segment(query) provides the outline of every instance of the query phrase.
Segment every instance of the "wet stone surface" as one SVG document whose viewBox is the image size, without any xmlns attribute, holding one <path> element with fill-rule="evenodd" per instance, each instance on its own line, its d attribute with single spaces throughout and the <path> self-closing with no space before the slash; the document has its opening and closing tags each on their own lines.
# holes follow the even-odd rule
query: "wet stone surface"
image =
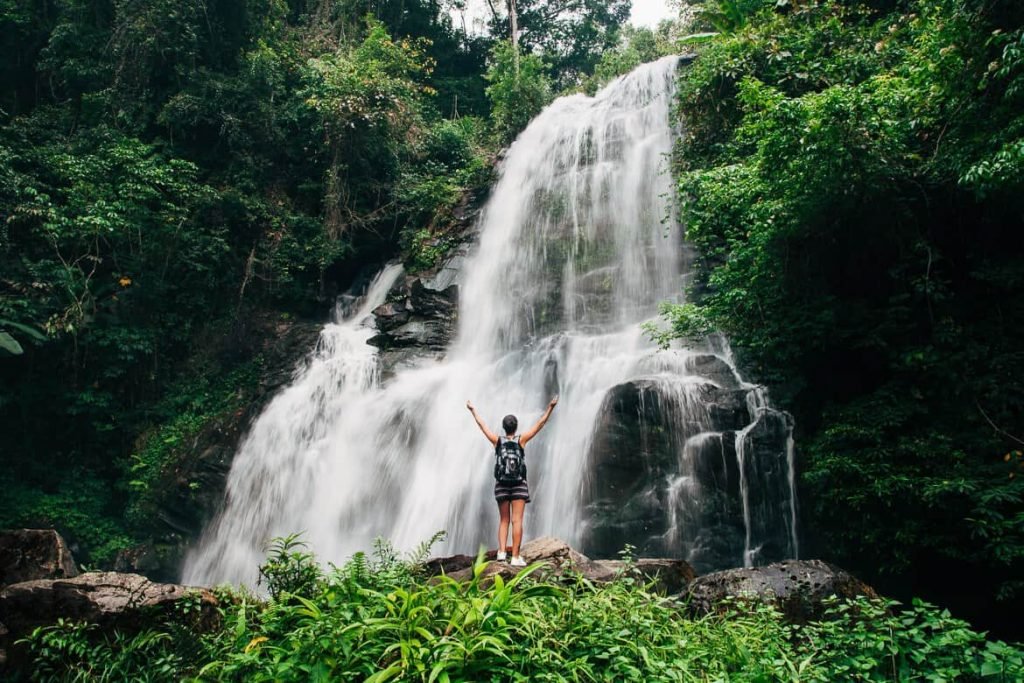
<svg viewBox="0 0 1024 683">
<path fill-rule="evenodd" d="M 754 547 L 749 550 L 757 564 L 792 556 L 787 525 L 778 523 L 788 510 L 790 496 L 787 443 L 792 425 L 789 415 L 762 406 L 757 387 L 742 384 L 730 364 L 713 354 L 691 354 L 674 365 L 667 359 L 652 358 L 648 368 L 656 373 L 616 385 L 605 396 L 587 465 L 589 474 L 583 493 L 583 551 L 594 557 L 614 557 L 628 542 L 642 555 L 684 557 L 702 572 L 743 565 L 748 522 Z"/>
</svg>

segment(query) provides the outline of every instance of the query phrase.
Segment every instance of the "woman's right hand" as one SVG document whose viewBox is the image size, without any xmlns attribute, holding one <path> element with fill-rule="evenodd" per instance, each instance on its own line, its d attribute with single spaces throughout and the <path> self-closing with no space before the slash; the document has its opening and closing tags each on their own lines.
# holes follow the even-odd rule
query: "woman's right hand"
<svg viewBox="0 0 1024 683">
<path fill-rule="evenodd" d="M 466 405 L 467 409 L 471 412 L 475 411 L 473 406 L 469 400 L 467 400 Z"/>
</svg>

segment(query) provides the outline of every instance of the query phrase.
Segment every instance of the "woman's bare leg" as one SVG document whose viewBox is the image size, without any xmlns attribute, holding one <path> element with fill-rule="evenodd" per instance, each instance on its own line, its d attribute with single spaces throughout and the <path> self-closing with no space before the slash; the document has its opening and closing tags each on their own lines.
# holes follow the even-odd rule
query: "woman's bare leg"
<svg viewBox="0 0 1024 683">
<path fill-rule="evenodd" d="M 508 531 L 510 519 L 510 501 L 502 501 L 498 503 L 500 517 L 498 531 L 498 544 L 497 548 L 498 552 L 505 552 L 508 536 Z"/>
<path fill-rule="evenodd" d="M 518 557 L 520 553 L 520 547 L 522 539 L 523 529 L 523 520 L 526 500 L 513 500 L 511 503 L 511 513 L 513 533 L 513 538 L 512 557 Z"/>
</svg>

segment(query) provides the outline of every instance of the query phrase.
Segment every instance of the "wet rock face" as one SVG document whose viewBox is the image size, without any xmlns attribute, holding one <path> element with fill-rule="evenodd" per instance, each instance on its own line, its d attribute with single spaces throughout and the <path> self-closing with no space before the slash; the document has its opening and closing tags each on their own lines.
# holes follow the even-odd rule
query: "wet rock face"
<svg viewBox="0 0 1024 683">
<path fill-rule="evenodd" d="M 455 245 L 435 267 L 401 278 L 391 289 L 384 304 L 373 311 L 378 334 L 368 341 L 380 350 L 378 357 L 383 380 L 392 377 L 398 368 L 413 366 L 423 359 L 439 359 L 444 356 L 457 328 L 459 289 L 462 282 L 465 261 L 477 235 L 477 219 L 487 195 L 469 193 L 464 196 L 445 232 L 447 240 Z"/>
<path fill-rule="evenodd" d="M 792 557 L 786 525 L 780 523 L 779 507 L 788 505 L 787 441 L 791 424 L 787 415 L 760 406 L 752 416 L 756 388 L 742 385 L 730 364 L 713 354 L 693 354 L 679 361 L 652 360 L 652 374 L 616 386 L 606 394 L 590 454 L 583 497 L 584 515 L 583 551 L 595 557 L 614 557 L 627 543 L 635 546 L 641 556 L 683 556 L 703 572 L 743 565 L 748 523 L 757 547 L 757 563 Z M 751 482 L 744 492 L 741 481 Z M 742 443 L 742 459 L 736 449 Z M 744 516 L 744 503 L 751 514 Z"/>
<path fill-rule="evenodd" d="M 712 382 L 718 387 L 728 390 L 739 390 L 741 386 L 734 370 L 723 358 L 713 354 L 698 354 L 687 357 L 685 361 L 686 370 L 696 376 L 704 378 Z"/>
<path fill-rule="evenodd" d="M 458 285 L 450 282 L 442 289 L 433 289 L 427 284 L 440 285 L 445 281 L 436 275 L 425 279 L 415 276 L 408 276 L 400 280 L 389 293 L 387 302 L 373 311 L 378 333 L 368 342 L 381 350 L 380 359 L 382 373 L 386 376 L 391 375 L 397 367 L 411 363 L 423 357 L 442 357 L 455 332 L 458 306 Z"/>
<path fill-rule="evenodd" d="M 727 570 L 702 576 L 694 580 L 683 594 L 689 610 L 695 614 L 702 615 L 724 609 L 727 600 L 742 600 L 774 604 L 791 622 L 800 623 L 821 617 L 824 612 L 824 600 L 829 597 L 852 598 L 861 596 L 877 598 L 877 593 L 869 586 L 844 570 L 821 560 L 793 560 L 776 563 L 761 567 Z"/>
<path fill-rule="evenodd" d="M 744 392 L 737 389 L 723 389 L 707 381 L 692 385 L 684 395 L 670 391 L 663 381 L 640 379 L 614 387 L 605 398 L 602 418 L 591 450 L 590 477 L 584 499 L 586 526 L 583 549 L 596 557 L 614 557 L 628 543 L 636 546 L 640 555 L 669 555 L 685 550 L 675 542 L 670 509 L 675 506 L 670 489 L 673 480 L 688 475 L 699 480 L 690 482 L 713 494 L 701 497 L 699 518 L 689 520 L 694 526 L 701 525 L 706 539 L 699 546 L 721 546 L 690 558 L 707 567 L 742 565 L 742 558 L 721 556 L 743 542 L 742 515 L 737 505 L 739 497 L 739 481 L 735 450 L 735 431 L 749 421 Z M 681 456 L 689 451 L 696 461 L 692 473 L 681 473 Z M 716 432 L 702 441 L 691 441 L 700 434 Z M 683 492 L 692 500 L 692 493 Z"/>
<path fill-rule="evenodd" d="M 789 476 L 786 446 L 793 420 L 788 414 L 771 410 L 761 411 L 752 426 L 746 432 L 742 465 L 746 480 L 751 483 L 745 494 L 747 503 L 751 537 L 758 540 L 751 552 L 751 562 L 755 565 L 764 564 L 794 557 L 795 549 L 789 547 L 789 538 L 780 532 L 786 527 L 781 521 L 783 514 L 788 511 L 790 491 L 787 482 Z"/>
<path fill-rule="evenodd" d="M 0 587 L 21 582 L 43 579 L 75 578 L 79 573 L 65 540 L 54 529 L 20 529 L 0 531 Z"/>
</svg>

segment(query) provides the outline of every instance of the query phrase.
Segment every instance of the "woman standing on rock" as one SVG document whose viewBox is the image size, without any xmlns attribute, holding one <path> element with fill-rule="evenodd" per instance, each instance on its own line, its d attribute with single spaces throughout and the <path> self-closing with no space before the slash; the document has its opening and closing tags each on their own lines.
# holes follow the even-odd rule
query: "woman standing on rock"
<svg viewBox="0 0 1024 683">
<path fill-rule="evenodd" d="M 512 525 L 512 554 L 510 565 L 520 567 L 526 565 L 519 553 L 522 539 L 522 528 L 525 506 L 530 500 L 524 457 L 524 447 L 544 427 L 558 402 L 558 397 L 554 396 L 538 423 L 521 435 L 516 435 L 519 420 L 513 415 L 506 415 L 501 424 L 506 436 L 500 437 L 489 430 L 470 402 L 466 404 L 480 429 L 495 449 L 496 456 L 495 473 L 495 497 L 499 510 L 498 546 L 497 561 L 506 560 L 506 547 L 510 518 Z"/>
</svg>

